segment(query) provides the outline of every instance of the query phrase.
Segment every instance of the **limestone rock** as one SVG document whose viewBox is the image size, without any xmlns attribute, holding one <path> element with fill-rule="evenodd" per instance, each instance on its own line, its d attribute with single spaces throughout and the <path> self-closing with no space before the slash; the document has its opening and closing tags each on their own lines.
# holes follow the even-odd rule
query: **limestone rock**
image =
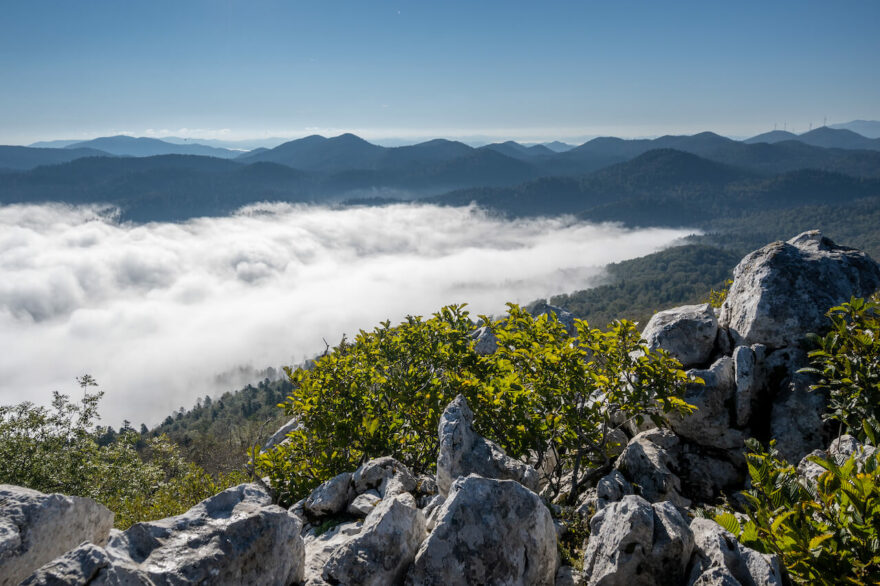
<svg viewBox="0 0 880 586">
<path fill-rule="evenodd" d="M 371 489 L 354 498 L 348 506 L 347 511 L 349 514 L 361 517 L 367 516 L 382 500 L 382 499 L 377 490 Z"/>
<path fill-rule="evenodd" d="M 305 586 L 324 586 L 328 584 L 323 577 L 323 571 L 326 564 L 335 551 L 356 537 L 360 532 L 362 523 L 353 521 L 340 524 L 330 528 L 319 535 L 317 531 L 313 529 L 303 535 L 305 547 L 305 561 L 304 582 Z"/>
<path fill-rule="evenodd" d="M 585 554 L 584 565 L 584 576 L 588 585 L 624 584 L 629 585 L 679 585 L 684 576 L 694 543 L 690 528 L 675 506 L 668 502 L 651 504 L 639 496 L 630 495 L 598 512 L 590 522 L 591 534 Z"/>
<path fill-rule="evenodd" d="M 540 301 L 533 306 L 530 311 L 531 315 L 535 318 L 545 315 L 551 317 L 555 316 L 558 321 L 563 325 L 570 336 L 575 337 L 577 334 L 574 322 L 574 317 L 572 313 L 562 308 Z"/>
<path fill-rule="evenodd" d="M 414 497 L 407 493 L 384 499 L 367 517 L 358 535 L 336 549 L 330 557 L 323 570 L 324 580 L 334 584 L 355 584 L 367 586 L 381 586 L 400 582 L 426 535 L 425 518 L 421 511 L 417 509 Z"/>
<path fill-rule="evenodd" d="M 785 348 L 771 353 L 767 358 L 764 365 L 770 379 L 768 384 L 775 393 L 772 400 L 770 419 L 770 433 L 777 443 L 776 448 L 786 460 L 793 463 L 797 462 L 814 449 L 822 449 L 827 443 L 822 413 L 826 410 L 827 398 L 823 393 L 810 390 L 810 386 L 814 381 L 810 375 L 796 372 L 809 363 L 805 352 L 795 348 Z"/>
<path fill-rule="evenodd" d="M 146 575 L 134 568 L 115 563 L 104 549 L 91 543 L 86 542 L 43 566 L 22 583 L 22 586 L 49 586 L 74 585 L 105 586 L 155 586 Z"/>
<path fill-rule="evenodd" d="M 745 346 L 738 346 L 733 352 L 733 359 L 735 378 L 735 422 L 737 426 L 742 427 L 746 426 L 751 418 L 752 404 L 759 388 L 756 373 L 756 355 L 752 348 Z"/>
<path fill-rule="evenodd" d="M 74 548 L 84 541 L 89 541 L 100 545 L 106 542 L 113 524 L 114 515 L 107 508 L 91 499 L 54 494 L 46 494 L 26 488 L 4 484 L 0 486 L 0 585 L 16 585 L 44 564 Z"/>
<path fill-rule="evenodd" d="M 754 551 L 739 544 L 735 537 L 713 521 L 705 518 L 696 518 L 689 524 L 694 537 L 695 546 L 688 585 L 716 585 L 739 584 L 743 586 L 779 586 L 783 584 L 781 571 L 777 558 Z"/>
<path fill-rule="evenodd" d="M 489 355 L 494 353 L 497 348 L 497 339 L 493 332 L 488 327 L 484 326 L 471 333 L 471 338 L 475 341 L 474 352 L 480 355 Z"/>
<path fill-rule="evenodd" d="M 730 415 L 727 404 L 733 397 L 736 391 L 733 359 L 729 357 L 720 357 L 708 370 L 692 370 L 687 373 L 702 378 L 706 384 L 693 383 L 688 386 L 683 400 L 697 407 L 696 411 L 687 415 L 669 414 L 667 418 L 673 430 L 681 436 L 703 445 L 723 449 L 741 449 L 743 444 L 743 434 L 738 430 L 731 428 Z"/>
<path fill-rule="evenodd" d="M 633 494 L 633 487 L 619 471 L 615 469 L 607 475 L 600 479 L 596 485 L 596 510 L 599 511 L 612 503 L 620 501 L 624 496 Z"/>
<path fill-rule="evenodd" d="M 798 235 L 787 242 L 772 243 L 746 256 L 734 270 L 734 280 L 721 310 L 720 325 L 728 328 L 739 345 L 764 344 L 771 348 L 796 346 L 808 332 L 820 333 L 827 330 L 828 324 L 825 314 L 829 308 L 849 300 L 852 296 L 865 297 L 880 288 L 880 266 L 863 252 L 837 245 L 816 230 Z"/>
<path fill-rule="evenodd" d="M 682 507 L 690 506 L 690 500 L 682 496 L 681 480 L 672 470 L 676 466 L 675 459 L 679 449 L 680 441 L 676 435 L 668 430 L 654 429 L 639 434 L 632 439 L 616 462 L 615 467 L 631 481 L 640 486 L 642 495 L 651 502 L 668 501 Z"/>
<path fill-rule="evenodd" d="M 287 440 L 287 434 L 296 429 L 299 425 L 299 417 L 294 417 L 281 426 L 264 444 L 260 450 L 264 452 L 269 450 Z"/>
<path fill-rule="evenodd" d="M 438 429 L 440 447 L 438 457 L 436 478 L 439 494 L 446 495 L 452 483 L 456 479 L 473 473 L 488 478 L 516 480 L 534 492 L 538 489 L 538 474 L 534 468 L 518 460 L 507 456 L 499 446 L 477 434 L 473 426 L 473 415 L 464 396 L 459 395 L 446 408 L 441 417 Z"/>
<path fill-rule="evenodd" d="M 319 517 L 336 514 L 345 510 L 354 495 L 352 487 L 352 473 L 345 472 L 334 477 L 317 487 L 306 499 L 303 505 L 304 510 L 314 517 Z"/>
<path fill-rule="evenodd" d="M 114 533 L 105 548 L 116 570 L 144 575 L 155 585 L 190 583 L 235 584 L 289 584 L 303 579 L 304 561 L 304 544 L 300 535 L 301 525 L 299 519 L 282 508 L 271 504 L 271 498 L 265 490 L 254 484 L 244 484 L 226 490 L 203 501 L 182 515 L 151 522 L 136 524 L 124 532 Z"/>
<path fill-rule="evenodd" d="M 708 304 L 683 306 L 656 313 L 651 318 L 642 333 L 642 338 L 646 340 L 649 349 L 654 350 L 661 348 L 667 351 L 687 368 L 703 364 L 711 357 L 718 331 L 718 324 L 712 307 Z"/>
<path fill-rule="evenodd" d="M 583 584 L 583 578 L 581 574 L 571 566 L 560 566 L 556 573 L 555 580 L 555 586 L 578 586 Z"/>
<path fill-rule="evenodd" d="M 556 531 L 549 511 L 537 495 L 517 482 L 470 476 L 458 479 L 452 486 L 448 498 L 440 508 L 436 526 L 419 549 L 406 581 L 409 586 L 467 584 L 549 585 L 554 583 L 556 568 Z"/>
<path fill-rule="evenodd" d="M 415 478 L 407 467 L 393 458 L 387 456 L 370 460 L 358 468 L 352 478 L 356 493 L 361 494 L 371 489 L 376 489 L 382 498 L 386 498 L 407 492 L 412 492 L 416 490 L 417 482 Z"/>
</svg>

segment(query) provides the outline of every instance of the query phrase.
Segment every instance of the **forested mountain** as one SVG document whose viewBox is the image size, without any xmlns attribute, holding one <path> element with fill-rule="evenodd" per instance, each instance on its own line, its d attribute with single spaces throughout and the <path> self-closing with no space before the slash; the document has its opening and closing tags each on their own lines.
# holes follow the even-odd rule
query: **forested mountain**
<svg viewBox="0 0 880 586">
<path fill-rule="evenodd" d="M 110 157 L 108 153 L 88 148 L 69 149 L 51 148 L 39 148 L 15 146 L 0 146 L 0 173 L 14 171 L 30 170 L 43 165 L 57 165 L 85 157 Z"/>
<path fill-rule="evenodd" d="M 828 197 L 846 201 L 876 195 L 880 176 L 880 151 L 816 147 L 797 141 L 747 144 L 706 132 L 691 136 L 667 136 L 652 140 L 596 139 L 559 154 L 541 145 L 528 147 L 511 141 L 475 149 L 459 142 L 438 139 L 410 146 L 389 148 L 374 145 L 351 134 L 330 138 L 312 136 L 230 159 L 189 155 L 163 155 L 151 157 L 114 157 L 98 151 L 71 148 L 51 149 L 0 146 L 0 200 L 0 204 L 50 202 L 111 204 L 119 207 L 126 221 L 181 220 L 204 215 L 224 215 L 244 205 L 262 201 L 334 203 L 350 200 L 383 202 L 431 197 L 433 202 L 450 205 L 479 204 L 514 215 L 578 213 L 589 219 L 623 221 L 634 225 L 679 224 L 766 207 L 781 209 L 795 205 L 826 203 Z M 130 137 L 112 137 L 98 141 L 122 140 L 146 145 Z M 844 130 L 818 129 L 826 132 L 852 134 Z"/>
<path fill-rule="evenodd" d="M 192 142 L 177 144 L 154 138 L 118 135 L 109 137 L 103 137 L 75 143 L 62 147 L 66 149 L 89 148 L 120 156 L 146 157 L 150 156 L 174 154 L 206 156 L 224 158 L 236 158 L 241 152 L 223 148 L 219 148 Z"/>
<path fill-rule="evenodd" d="M 818 170 L 804 170 L 786 173 L 768 178 L 749 171 L 721 164 L 683 152 L 667 149 L 648 152 L 632 160 L 577 178 L 556 177 L 540 179 L 511 188 L 479 189 L 464 190 L 429 199 L 434 202 L 449 205 L 465 205 L 471 202 L 515 216 L 529 216 L 576 212 L 586 219 L 600 221 L 617 221 L 632 225 L 700 225 L 711 219 L 761 209 L 779 209 L 803 205 L 846 201 L 880 195 L 880 179 L 856 177 Z"/>
</svg>

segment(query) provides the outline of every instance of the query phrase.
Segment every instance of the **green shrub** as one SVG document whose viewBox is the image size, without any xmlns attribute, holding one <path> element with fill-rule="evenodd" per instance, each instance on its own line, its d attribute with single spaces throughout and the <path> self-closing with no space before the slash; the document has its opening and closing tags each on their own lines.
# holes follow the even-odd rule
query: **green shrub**
<svg viewBox="0 0 880 586">
<path fill-rule="evenodd" d="M 733 534 L 745 545 L 762 552 L 777 555 L 794 582 L 801 584 L 831 585 L 836 584 L 876 584 L 880 578 L 880 457 L 877 453 L 861 461 L 854 455 L 842 462 L 814 457 L 809 458 L 825 470 L 814 485 L 798 476 L 795 467 L 780 458 L 772 445 L 768 453 L 756 442 L 750 439 L 747 457 L 751 488 L 743 493 L 747 503 L 746 512 L 749 519 L 742 524 L 732 512 L 725 512 L 715 517 L 716 521 Z"/>
<path fill-rule="evenodd" d="M 426 320 L 412 316 L 395 328 L 386 322 L 371 332 L 361 331 L 353 341 L 344 341 L 309 368 L 288 372 L 294 388 L 284 407 L 287 414 L 299 418 L 300 427 L 289 434 L 287 443 L 258 456 L 257 471 L 268 476 L 284 502 L 294 501 L 325 480 L 380 455 L 392 455 L 417 472 L 430 471 L 435 464 L 438 446 L 437 427 L 444 408 L 457 394 L 464 394 L 476 415 L 475 427 L 516 458 L 531 453 L 539 458 L 552 448 L 561 455 L 555 476 L 560 479 L 562 467 L 575 468 L 574 489 L 590 481 L 597 467 L 607 466 L 612 432 L 630 419 L 638 419 L 660 411 L 687 411 L 689 406 L 680 399 L 687 380 L 678 363 L 662 352 L 647 352 L 632 322 L 614 323 L 608 333 L 590 329 L 585 322 L 576 321 L 580 339 L 576 345 L 555 317 L 534 318 L 518 306 L 509 305 L 509 316 L 494 322 L 485 317 L 475 324 L 461 305 L 446 307 Z M 499 350 L 484 357 L 474 353 L 471 334 L 480 324 L 491 329 L 498 338 Z"/>
<path fill-rule="evenodd" d="M 828 334 L 817 340 L 819 348 L 809 353 L 813 367 L 801 370 L 818 375 L 819 381 L 812 389 L 828 391 L 830 398 L 829 409 L 824 418 L 839 422 L 839 435 L 847 432 L 863 441 L 880 429 L 880 297 L 875 294 L 870 300 L 853 298 L 850 302 L 831 308 L 828 313 L 832 326 Z"/>
<path fill-rule="evenodd" d="M 87 376 L 79 379 L 84 398 L 78 403 L 72 403 L 66 395 L 55 392 L 50 409 L 27 402 L 12 406 L 0 406 L 0 482 L 22 486 L 48 493 L 59 493 L 93 498 L 114 511 L 116 528 L 124 529 L 137 522 L 151 520 L 181 513 L 200 501 L 229 486 L 245 481 L 244 473 L 233 473 L 215 479 L 182 457 L 177 446 L 164 436 L 153 438 L 146 444 L 142 455 L 137 449 L 143 438 L 132 430 L 124 432 L 108 445 L 99 445 L 97 430 L 94 426 L 102 393 L 89 393 L 87 388 L 94 385 L 94 380 Z"/>
</svg>

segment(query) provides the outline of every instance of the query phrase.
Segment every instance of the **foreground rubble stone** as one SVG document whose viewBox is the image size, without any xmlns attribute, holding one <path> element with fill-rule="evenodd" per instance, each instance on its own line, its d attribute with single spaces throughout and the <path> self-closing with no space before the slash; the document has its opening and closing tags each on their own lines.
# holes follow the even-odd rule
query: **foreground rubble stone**
<svg viewBox="0 0 880 586">
<path fill-rule="evenodd" d="M 106 542 L 113 524 L 114 515 L 107 508 L 91 499 L 55 494 L 46 494 L 30 489 L 5 484 L 0 486 L 0 585 L 16 585 L 31 574 L 34 570 L 85 541 L 101 544 Z"/>
</svg>

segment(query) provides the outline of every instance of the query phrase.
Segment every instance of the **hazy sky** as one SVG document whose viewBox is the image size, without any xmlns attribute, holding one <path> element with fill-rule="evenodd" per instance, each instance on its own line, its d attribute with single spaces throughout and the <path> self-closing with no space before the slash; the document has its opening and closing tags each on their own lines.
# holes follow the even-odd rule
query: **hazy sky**
<svg viewBox="0 0 880 586">
<path fill-rule="evenodd" d="M 79 395 L 73 378 L 89 372 L 107 393 L 100 413 L 116 426 L 124 419 L 155 424 L 177 407 L 193 405 L 197 397 L 239 388 L 253 379 L 217 386 L 215 377 L 247 365 L 259 369 L 297 363 L 324 350 L 323 338 L 335 345 L 344 334 L 372 328 L 387 318 L 396 323 L 408 314 L 427 315 L 448 304 L 467 302 L 474 314 L 502 314 L 506 300 L 521 303 L 594 285 L 606 263 L 647 254 L 672 243 L 689 231 L 666 229 L 625 230 L 617 226 L 576 223 L 570 217 L 504 221 L 475 209 L 406 205 L 335 210 L 275 204 L 258 213 L 246 212 L 223 218 L 203 218 L 180 224 L 120 225 L 103 219 L 88 208 L 56 206 L 0 206 L 0 376 L 0 405 L 23 400 L 47 402 L 53 389 Z"/>
<path fill-rule="evenodd" d="M 354 131 L 368 138 L 450 136 L 481 136 L 535 140 L 602 134 L 637 136 L 712 130 L 728 135 L 747 135 L 784 125 L 801 132 L 828 117 L 829 124 L 859 118 L 880 119 L 880 33 L 880 1 L 680 2 L 388 1 L 192 0 L 4 0 L 0 20 L 0 143 L 21 144 L 40 139 L 89 137 L 119 132 L 236 138 Z"/>
</svg>

